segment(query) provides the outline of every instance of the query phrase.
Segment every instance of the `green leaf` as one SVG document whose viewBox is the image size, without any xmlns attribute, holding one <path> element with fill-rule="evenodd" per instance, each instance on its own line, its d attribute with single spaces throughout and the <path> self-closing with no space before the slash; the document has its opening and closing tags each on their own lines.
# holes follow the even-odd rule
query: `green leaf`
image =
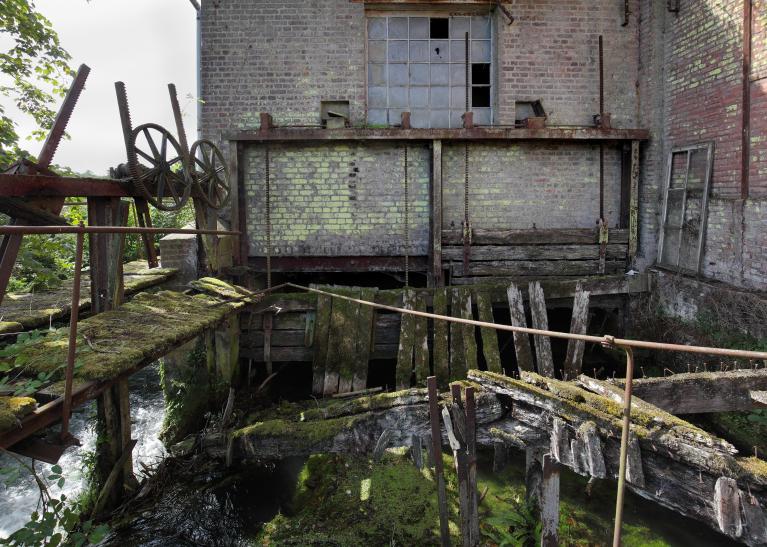
<svg viewBox="0 0 767 547">
<path fill-rule="evenodd" d="M 52 466 L 51 471 L 53 473 L 61 475 L 63 471 L 60 465 L 57 464 Z"/>
</svg>

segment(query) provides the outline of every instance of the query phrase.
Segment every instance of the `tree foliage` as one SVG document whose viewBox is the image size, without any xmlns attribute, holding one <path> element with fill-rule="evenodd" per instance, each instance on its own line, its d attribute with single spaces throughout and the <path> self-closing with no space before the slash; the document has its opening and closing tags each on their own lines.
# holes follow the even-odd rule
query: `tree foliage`
<svg viewBox="0 0 767 547">
<path fill-rule="evenodd" d="M 0 5 L 0 38 L 11 45 L 8 50 L 0 51 L 0 73 L 3 77 L 0 86 L 0 99 L 4 98 L 15 104 L 20 111 L 33 117 L 38 128 L 32 135 L 41 139 L 51 126 L 55 117 L 54 103 L 56 98 L 64 95 L 70 78 L 74 73 L 69 64 L 70 56 L 60 43 L 59 38 L 50 21 L 36 10 L 34 0 L 1 0 Z M 19 146 L 19 137 L 15 129 L 16 125 L 6 113 L 5 109 L 0 102 L 0 170 L 8 166 L 20 156 L 27 155 Z"/>
</svg>

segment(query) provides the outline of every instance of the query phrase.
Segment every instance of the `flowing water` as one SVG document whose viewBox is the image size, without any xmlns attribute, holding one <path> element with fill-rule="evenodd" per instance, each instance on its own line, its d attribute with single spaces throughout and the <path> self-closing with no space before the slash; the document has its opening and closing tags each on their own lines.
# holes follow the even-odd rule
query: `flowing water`
<svg viewBox="0 0 767 547">
<path fill-rule="evenodd" d="M 159 375 L 159 364 L 154 364 L 134 375 L 129 379 L 132 422 L 132 436 L 138 441 L 133 454 L 134 470 L 138 477 L 142 475 L 141 464 L 150 465 L 157 463 L 165 456 L 165 450 L 158 437 L 164 416 L 164 404 Z M 69 448 L 63 455 L 59 462 L 66 480 L 62 489 L 53 484 L 49 490 L 55 498 L 64 493 L 68 499 L 73 499 L 87 487 L 86 467 L 82 462 L 95 450 L 95 403 L 75 409 L 71 423 L 71 430 L 82 446 Z M 27 523 L 32 512 L 38 508 L 39 491 L 28 470 L 8 455 L 1 455 L 0 468 L 16 468 L 20 475 L 9 484 L 0 483 L 0 537 L 6 537 Z M 52 466 L 48 464 L 34 462 L 39 476 L 47 476 Z M 31 466 L 32 460 L 24 457 L 25 462 Z"/>
</svg>

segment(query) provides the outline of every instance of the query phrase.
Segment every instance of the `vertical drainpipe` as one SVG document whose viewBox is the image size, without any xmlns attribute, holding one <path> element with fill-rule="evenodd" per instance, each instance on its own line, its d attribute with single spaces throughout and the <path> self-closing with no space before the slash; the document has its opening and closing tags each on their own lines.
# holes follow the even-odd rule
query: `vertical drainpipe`
<svg viewBox="0 0 767 547">
<path fill-rule="evenodd" d="M 202 109 L 201 96 L 202 98 L 201 65 L 201 7 L 198 0 L 190 0 L 190 2 L 196 11 L 196 111 L 197 133 L 198 139 L 202 138 L 201 135 Z"/>
</svg>

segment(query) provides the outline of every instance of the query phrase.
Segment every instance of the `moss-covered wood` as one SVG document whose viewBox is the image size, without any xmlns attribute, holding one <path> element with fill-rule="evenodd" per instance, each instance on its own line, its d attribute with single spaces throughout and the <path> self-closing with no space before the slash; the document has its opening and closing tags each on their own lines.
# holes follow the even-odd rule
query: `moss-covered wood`
<svg viewBox="0 0 767 547">
<path fill-rule="evenodd" d="M 409 314 L 403 314 L 401 318 L 399 342 L 396 369 L 396 383 L 397 389 L 405 389 L 411 386 L 411 380 L 413 372 L 414 355 L 415 347 L 415 330 L 416 320 L 414 316 Z M 403 308 L 409 310 L 414 310 L 416 296 L 414 289 L 406 288 L 403 295 Z"/>
<path fill-rule="evenodd" d="M 189 295 L 168 291 L 162 291 L 152 294 L 142 293 L 118 308 L 87 318 L 79 323 L 78 333 L 75 378 L 87 380 L 107 380 L 131 369 L 148 363 L 219 323 L 230 314 L 244 305 L 238 302 L 223 303 L 220 299 L 204 295 Z M 23 363 L 25 374 L 34 376 L 41 372 L 55 372 L 57 376 L 63 376 L 63 369 L 66 362 L 68 329 L 63 328 L 49 334 L 36 343 L 23 348 L 20 354 L 10 359 Z"/>
<path fill-rule="evenodd" d="M 438 385 L 440 389 L 446 389 L 450 379 L 449 338 L 449 325 L 446 321 L 440 320 L 434 320 L 434 327 L 433 358 L 433 372 L 437 379 Z M 448 315 L 448 289 L 443 287 L 435 289 L 433 301 L 433 310 L 435 314 L 444 316 Z"/>
<path fill-rule="evenodd" d="M 491 328 L 483 327 L 480 330 L 482 338 L 483 353 L 488 371 L 499 373 L 503 373 L 498 344 L 498 338 L 497 331 Z M 495 322 L 493 317 L 491 297 L 486 291 L 475 291 L 475 295 L 479 318 L 480 321 L 491 323 Z"/>
<path fill-rule="evenodd" d="M 360 304 L 343 299 L 335 298 L 333 304 L 331 318 L 330 334 L 328 346 L 328 370 L 337 369 L 338 381 L 336 389 L 329 393 L 347 393 L 351 391 L 357 362 L 357 333 Z M 360 288 L 350 288 L 348 289 L 336 289 L 336 293 L 359 300 L 360 294 Z"/>
<path fill-rule="evenodd" d="M 351 391 L 357 391 L 365 389 L 367 385 L 368 368 L 373 341 L 376 315 L 374 308 L 364 305 L 360 305 L 358 314 L 356 338 L 356 362 L 354 366 L 354 372 Z M 360 299 L 367 301 L 374 301 L 377 292 L 377 288 L 362 288 L 360 292 Z"/>
<path fill-rule="evenodd" d="M 430 360 L 428 342 L 428 319 L 421 317 L 414 317 L 414 368 L 416 385 L 422 387 L 426 387 L 426 380 L 430 373 Z M 423 293 L 417 293 L 415 301 L 415 311 L 427 312 L 426 295 Z"/>
<path fill-rule="evenodd" d="M 0 432 L 4 432 L 19 426 L 21 419 L 28 414 L 35 410 L 37 404 L 34 398 L 26 397 L 22 397 L 0 396 Z"/>
<path fill-rule="evenodd" d="M 449 325 L 450 345 L 449 361 L 450 371 L 450 381 L 459 380 L 465 378 L 467 370 L 465 358 L 463 327 L 462 325 L 451 321 Z M 462 309 L 461 292 L 461 288 L 450 288 L 450 316 L 459 317 Z"/>
<path fill-rule="evenodd" d="M 330 319 L 332 308 L 332 297 L 325 295 L 317 295 L 317 307 L 314 331 L 313 348 L 313 386 L 312 390 L 315 395 L 323 395 L 324 387 L 328 346 L 328 340 L 330 325 Z"/>
</svg>

